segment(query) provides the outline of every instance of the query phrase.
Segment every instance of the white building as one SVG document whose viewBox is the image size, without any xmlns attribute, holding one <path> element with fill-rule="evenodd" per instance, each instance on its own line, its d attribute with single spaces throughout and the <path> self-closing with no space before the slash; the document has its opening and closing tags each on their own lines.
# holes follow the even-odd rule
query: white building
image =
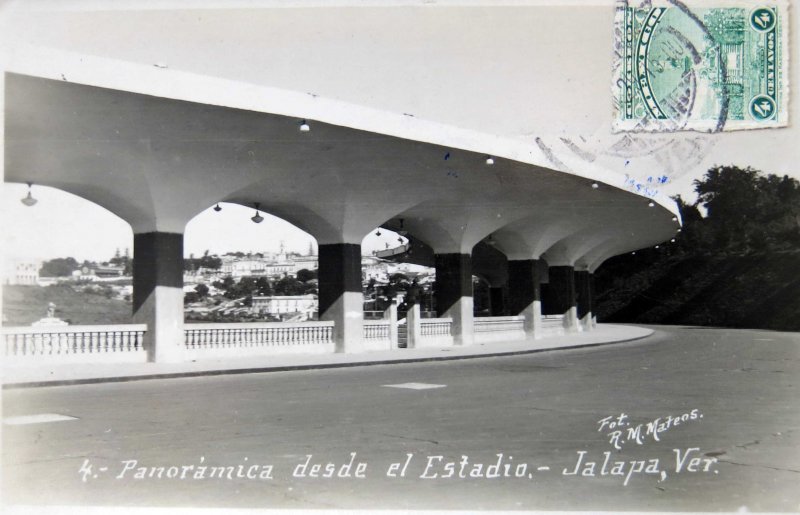
<svg viewBox="0 0 800 515">
<path fill-rule="evenodd" d="M 13 285 L 34 285 L 38 284 L 39 278 L 40 263 L 29 261 L 20 261 L 14 263 L 13 269 L 8 273 L 6 275 L 6 284 Z"/>
<path fill-rule="evenodd" d="M 266 261 L 259 259 L 233 259 L 235 260 L 224 261 L 222 267 L 223 273 L 234 278 L 239 278 L 249 276 L 264 276 L 268 275 L 267 265 Z"/>
<path fill-rule="evenodd" d="M 308 256 L 296 256 L 291 258 L 293 265 L 293 270 L 292 275 L 296 275 L 298 271 L 305 269 L 310 271 L 318 269 L 318 260 L 317 256 L 310 255 Z"/>
<path fill-rule="evenodd" d="M 368 256 L 364 256 L 361 261 L 361 265 L 364 282 L 369 282 L 371 278 L 382 283 L 388 282 L 389 278 L 389 263 L 381 259 Z"/>
<path fill-rule="evenodd" d="M 316 296 L 311 294 L 307 295 L 287 296 L 253 296 L 251 310 L 255 313 L 274 315 L 280 315 L 302 313 L 312 313 L 316 311 L 318 303 Z"/>
</svg>

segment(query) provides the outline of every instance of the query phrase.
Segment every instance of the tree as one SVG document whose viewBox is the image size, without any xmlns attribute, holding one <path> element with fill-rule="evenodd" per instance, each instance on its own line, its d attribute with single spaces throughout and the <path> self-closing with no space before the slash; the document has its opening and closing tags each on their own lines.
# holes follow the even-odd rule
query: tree
<svg viewBox="0 0 800 515">
<path fill-rule="evenodd" d="M 306 285 L 297 279 L 286 275 L 275 283 L 274 290 L 276 295 L 301 295 L 305 293 L 306 289 Z"/>
<path fill-rule="evenodd" d="M 797 258 L 800 254 L 800 182 L 787 176 L 764 174 L 753 169 L 718 165 L 694 182 L 698 199 L 693 205 L 676 196 L 683 224 L 674 242 L 617 256 L 607 261 L 596 273 L 596 311 L 599 316 L 626 322 L 735 324 L 749 316 L 742 308 L 742 291 L 760 290 L 758 317 L 747 320 L 763 320 L 750 327 L 794 328 L 790 320 L 795 320 L 800 304 L 790 289 L 797 287 L 792 275 Z M 768 313 L 776 313 L 772 323 Z"/>
<path fill-rule="evenodd" d="M 56 277 L 70 276 L 72 272 L 79 269 L 80 267 L 77 261 L 71 257 L 66 258 L 57 258 L 50 260 L 44 262 L 39 272 L 41 276 Z"/>
<path fill-rule="evenodd" d="M 269 281 L 266 277 L 261 277 L 256 280 L 255 285 L 255 293 L 260 296 L 268 296 L 272 295 L 273 291 L 272 287 Z"/>
<path fill-rule="evenodd" d="M 296 275 L 298 280 L 304 283 L 314 279 L 317 279 L 318 275 L 316 270 L 312 271 L 307 269 L 300 269 Z"/>
<path fill-rule="evenodd" d="M 220 281 L 214 281 L 211 285 L 220 290 L 228 290 L 235 286 L 235 280 L 230 276 L 226 276 Z"/>
<path fill-rule="evenodd" d="M 209 292 L 209 287 L 202 283 L 197 285 L 194 289 L 200 299 L 207 297 Z"/>
<path fill-rule="evenodd" d="M 222 267 L 222 259 L 215 255 L 210 256 L 208 250 L 206 250 L 203 255 L 198 261 L 199 266 L 204 268 L 217 270 Z"/>
<path fill-rule="evenodd" d="M 749 167 L 744 169 L 732 166 L 719 166 L 709 170 L 703 179 L 693 182 L 699 198 L 696 206 L 700 204 L 707 210 L 707 219 L 701 235 L 706 245 L 711 245 L 719 252 L 749 253 L 797 248 L 800 239 L 800 182 L 787 176 L 765 175 Z"/>
<path fill-rule="evenodd" d="M 410 283 L 408 276 L 402 273 L 395 273 L 390 275 L 389 280 L 390 284 L 394 286 L 398 289 L 405 290 L 407 289 Z"/>
</svg>

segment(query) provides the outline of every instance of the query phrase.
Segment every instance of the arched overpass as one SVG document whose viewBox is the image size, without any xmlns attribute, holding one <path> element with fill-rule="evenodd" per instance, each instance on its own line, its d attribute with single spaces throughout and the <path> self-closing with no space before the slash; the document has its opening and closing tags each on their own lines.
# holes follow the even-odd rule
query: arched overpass
<svg viewBox="0 0 800 515">
<path fill-rule="evenodd" d="M 376 226 L 403 227 L 434 251 L 440 312 L 453 318 L 456 342 L 469 344 L 472 329 L 471 254 L 475 245 L 491 236 L 509 261 L 509 285 L 520 290 L 514 305 L 535 332 L 540 311 L 540 259 L 550 264 L 549 289 L 560 291 L 557 311 L 567 313 L 577 328 L 574 268 L 592 272 L 606 257 L 670 240 L 679 228 L 676 205 L 660 190 L 644 196 L 630 190 L 630 178 L 612 154 L 577 151 L 575 141 L 608 140 L 608 83 L 596 79 L 607 75 L 613 6 L 603 4 L 556 7 L 538 1 L 503 7 L 455 2 L 432 5 L 394 3 L 380 6 L 320 5 L 298 1 L 287 8 L 270 1 L 234 9 L 223 3 L 191 7 L 119 5 L 104 11 L 84 2 L 11 8 L 3 20 L 9 51 L 5 65 L 5 181 L 47 184 L 89 199 L 127 220 L 134 229 L 135 318 L 149 324 L 152 359 L 171 360 L 171 346 L 182 338 L 181 239 L 187 221 L 220 200 L 259 207 L 311 233 L 320 243 L 320 317 L 335 321 L 338 351 L 362 350 L 360 242 Z M 561 29 L 567 26 L 583 35 L 578 43 Z M 734 145 L 742 136 L 725 134 Z"/>
</svg>

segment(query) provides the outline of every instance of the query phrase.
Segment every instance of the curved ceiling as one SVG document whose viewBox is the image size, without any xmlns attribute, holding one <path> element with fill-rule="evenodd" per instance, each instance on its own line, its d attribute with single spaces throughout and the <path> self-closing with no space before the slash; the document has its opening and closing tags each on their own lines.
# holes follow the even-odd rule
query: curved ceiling
<svg viewBox="0 0 800 515">
<path fill-rule="evenodd" d="M 358 6 L 294 2 L 289 9 L 267 1 L 234 8 L 221 4 L 202 9 L 161 2 L 144 9 L 132 3 L 105 9 L 88 2 L 36 3 L 32 9 L 13 5 L 3 16 L 4 37 L 10 49 L 5 64 L 5 180 L 36 182 L 58 187 L 103 205 L 131 223 L 135 231 L 181 232 L 189 219 L 218 200 L 259 206 L 313 234 L 320 243 L 359 242 L 373 227 L 403 218 L 414 235 L 440 252 L 467 252 L 490 234 L 510 256 L 541 257 L 576 263 L 612 239 L 625 251 L 671 238 L 678 226 L 676 205 L 661 191 L 654 195 L 655 208 L 648 207 L 649 199 L 630 191 L 630 178 L 578 148 L 599 123 L 608 122 L 608 87 L 597 87 L 608 57 L 597 58 L 609 35 L 596 27 L 610 20 L 607 4 L 576 2 L 567 7 L 531 2 L 492 7 L 483 2 L 447 2 L 434 6 L 405 2 Z M 581 49 L 564 40 L 564 23 L 582 34 Z M 311 132 L 299 132 L 300 119 L 310 120 Z"/>
</svg>

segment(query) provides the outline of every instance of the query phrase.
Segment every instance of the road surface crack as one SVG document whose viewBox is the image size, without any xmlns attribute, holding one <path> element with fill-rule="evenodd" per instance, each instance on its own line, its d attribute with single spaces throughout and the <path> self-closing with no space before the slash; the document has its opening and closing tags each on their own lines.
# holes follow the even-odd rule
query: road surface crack
<svg viewBox="0 0 800 515">
<path fill-rule="evenodd" d="M 397 438 L 416 441 L 432 443 L 439 446 L 439 442 L 434 440 L 405 436 L 386 433 L 377 433 L 386 436 L 393 437 Z"/>
</svg>

